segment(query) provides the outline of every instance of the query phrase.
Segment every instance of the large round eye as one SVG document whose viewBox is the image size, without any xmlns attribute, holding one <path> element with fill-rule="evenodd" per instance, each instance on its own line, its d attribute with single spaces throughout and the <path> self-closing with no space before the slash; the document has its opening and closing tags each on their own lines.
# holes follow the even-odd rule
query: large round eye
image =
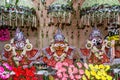
<svg viewBox="0 0 120 80">
<path fill-rule="evenodd" d="M 54 47 L 58 47 L 59 45 L 60 44 L 55 44 Z"/>
<path fill-rule="evenodd" d="M 97 40 L 101 43 L 102 43 L 102 39 Z"/>
<path fill-rule="evenodd" d="M 61 47 L 65 47 L 65 45 L 64 44 L 60 44 Z"/>
<path fill-rule="evenodd" d="M 93 38 L 92 43 L 96 43 L 96 39 L 94 39 Z"/>
</svg>

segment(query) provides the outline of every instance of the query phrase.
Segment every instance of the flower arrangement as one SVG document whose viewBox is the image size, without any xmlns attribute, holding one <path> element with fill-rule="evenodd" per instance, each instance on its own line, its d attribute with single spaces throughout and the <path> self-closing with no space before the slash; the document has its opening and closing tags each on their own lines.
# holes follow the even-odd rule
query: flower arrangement
<svg viewBox="0 0 120 80">
<path fill-rule="evenodd" d="M 108 65 L 102 65 L 104 64 L 97 65 L 89 64 L 89 66 L 88 64 L 89 68 L 85 70 L 85 75 L 81 78 L 84 80 L 112 80 L 112 76 L 109 75 L 108 72 L 110 70 L 110 66 Z"/>
<path fill-rule="evenodd" d="M 57 76 L 56 80 L 77 80 L 81 79 L 84 74 L 84 70 L 83 69 L 82 70 L 83 66 L 80 62 L 78 62 L 74 64 L 69 64 L 66 62 L 57 62 L 56 66 L 55 67 L 56 71 L 57 70 L 56 74 Z"/>
<path fill-rule="evenodd" d="M 18 67 L 14 67 L 13 70 L 15 73 L 14 77 L 13 75 L 13 80 L 38 80 L 36 76 L 35 75 L 35 71 L 36 71 L 35 67 L 31 66 L 33 67 L 28 68 L 24 68 L 20 66 Z"/>
<path fill-rule="evenodd" d="M 12 71 L 12 67 L 7 63 L 2 63 L 4 64 L 0 65 L 0 80 L 3 79 L 1 80 L 5 80 L 9 78 L 10 76 L 10 72 Z"/>
<path fill-rule="evenodd" d="M 0 29 L 0 41 L 6 41 L 10 39 L 10 33 L 8 29 L 7 28 L 5 29 Z"/>
</svg>

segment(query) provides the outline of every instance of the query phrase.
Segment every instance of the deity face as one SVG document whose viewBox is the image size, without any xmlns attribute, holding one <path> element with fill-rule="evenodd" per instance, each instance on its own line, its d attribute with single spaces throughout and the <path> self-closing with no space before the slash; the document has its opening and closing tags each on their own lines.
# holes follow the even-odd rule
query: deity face
<svg viewBox="0 0 120 80">
<path fill-rule="evenodd" d="M 102 47 L 102 38 L 98 37 L 93 37 L 93 39 L 91 40 L 94 46 L 96 46 L 98 49 Z"/>
<path fill-rule="evenodd" d="M 25 41 L 15 41 L 15 48 L 18 50 L 23 50 L 23 49 L 25 45 Z"/>
<path fill-rule="evenodd" d="M 56 52 L 59 56 L 62 55 L 62 54 L 64 51 L 66 47 L 66 43 L 62 41 L 60 42 L 55 42 L 54 44 L 54 48 L 56 51 Z"/>
</svg>

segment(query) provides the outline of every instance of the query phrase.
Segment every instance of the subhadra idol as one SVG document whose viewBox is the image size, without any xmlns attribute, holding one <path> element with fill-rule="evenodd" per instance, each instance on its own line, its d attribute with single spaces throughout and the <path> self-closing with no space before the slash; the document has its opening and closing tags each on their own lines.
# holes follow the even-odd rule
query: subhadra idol
<svg viewBox="0 0 120 80">
<path fill-rule="evenodd" d="M 3 53 L 4 60 L 6 60 L 13 66 L 19 66 L 28 65 L 33 61 L 34 61 L 38 58 L 39 54 L 40 54 L 38 50 L 34 49 L 33 50 L 33 45 L 30 43 L 29 39 L 26 39 L 23 34 L 19 29 L 18 27 L 16 30 L 16 32 L 15 37 L 11 39 L 10 44 L 5 44 L 4 49 L 4 55 Z"/>
<path fill-rule="evenodd" d="M 71 64 L 73 63 L 73 55 L 74 51 L 73 47 L 69 46 L 67 42 L 65 41 L 65 37 L 64 36 L 59 29 L 58 32 L 54 35 L 54 39 L 52 43 L 51 43 L 49 47 L 48 45 L 48 47 L 43 49 L 44 56 L 43 60 L 46 64 L 47 63 L 48 66 L 50 66 L 54 67 L 55 66 L 57 62 L 63 62 L 63 61 L 68 63 Z"/>
</svg>

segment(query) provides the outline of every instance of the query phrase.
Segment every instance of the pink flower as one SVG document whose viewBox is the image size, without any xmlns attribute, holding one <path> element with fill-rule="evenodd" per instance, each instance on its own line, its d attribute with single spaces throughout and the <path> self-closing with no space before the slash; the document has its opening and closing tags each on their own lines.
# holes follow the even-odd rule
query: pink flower
<svg viewBox="0 0 120 80">
<path fill-rule="evenodd" d="M 66 78 L 68 78 L 68 73 L 67 75 L 64 71 L 63 76 Z"/>
<path fill-rule="evenodd" d="M 4 80 L 4 79 L 8 79 L 10 76 L 10 74 L 8 73 L 2 73 L 4 74 L 0 75 L 0 79 L 1 78 Z"/>
<path fill-rule="evenodd" d="M 60 80 L 57 78 L 55 78 L 55 80 Z"/>
<path fill-rule="evenodd" d="M 68 73 L 71 74 L 73 73 L 72 68 L 69 67 L 68 69 Z"/>
<path fill-rule="evenodd" d="M 71 68 L 72 68 L 76 67 L 73 65 L 68 66 Z"/>
<path fill-rule="evenodd" d="M 74 75 L 76 73 L 78 73 L 78 69 L 75 67 L 74 66 L 73 71 Z"/>
<path fill-rule="evenodd" d="M 70 79 L 74 80 L 72 79 L 74 79 L 74 75 L 70 75 Z"/>
<path fill-rule="evenodd" d="M 82 76 L 80 75 L 75 75 L 75 78 L 78 80 L 82 78 Z"/>
<path fill-rule="evenodd" d="M 88 68 L 88 64 L 86 63 L 84 63 L 84 66 L 87 70 Z"/>
<path fill-rule="evenodd" d="M 80 69 L 79 72 L 79 73 L 83 75 L 84 74 L 84 70 Z"/>
<path fill-rule="evenodd" d="M 68 66 L 68 63 L 67 62 L 63 62 L 63 66 Z"/>
<path fill-rule="evenodd" d="M 57 72 L 57 76 L 60 78 L 64 77 L 62 75 L 62 73 L 58 72 Z"/>
<path fill-rule="evenodd" d="M 82 68 L 82 64 L 79 62 L 77 62 L 77 66 L 80 68 Z"/>
<path fill-rule="evenodd" d="M 12 70 L 12 67 L 7 63 L 3 63 L 3 67 L 4 65 L 8 70 Z"/>
<path fill-rule="evenodd" d="M 0 67 L 0 73 L 3 73 L 4 71 L 4 69 L 1 65 Z"/>
<path fill-rule="evenodd" d="M 67 78 L 65 77 L 63 77 L 62 80 L 67 80 Z"/>
<path fill-rule="evenodd" d="M 58 69 L 62 67 L 62 63 L 61 62 L 57 62 L 55 66 L 55 69 L 60 70 Z"/>
</svg>

